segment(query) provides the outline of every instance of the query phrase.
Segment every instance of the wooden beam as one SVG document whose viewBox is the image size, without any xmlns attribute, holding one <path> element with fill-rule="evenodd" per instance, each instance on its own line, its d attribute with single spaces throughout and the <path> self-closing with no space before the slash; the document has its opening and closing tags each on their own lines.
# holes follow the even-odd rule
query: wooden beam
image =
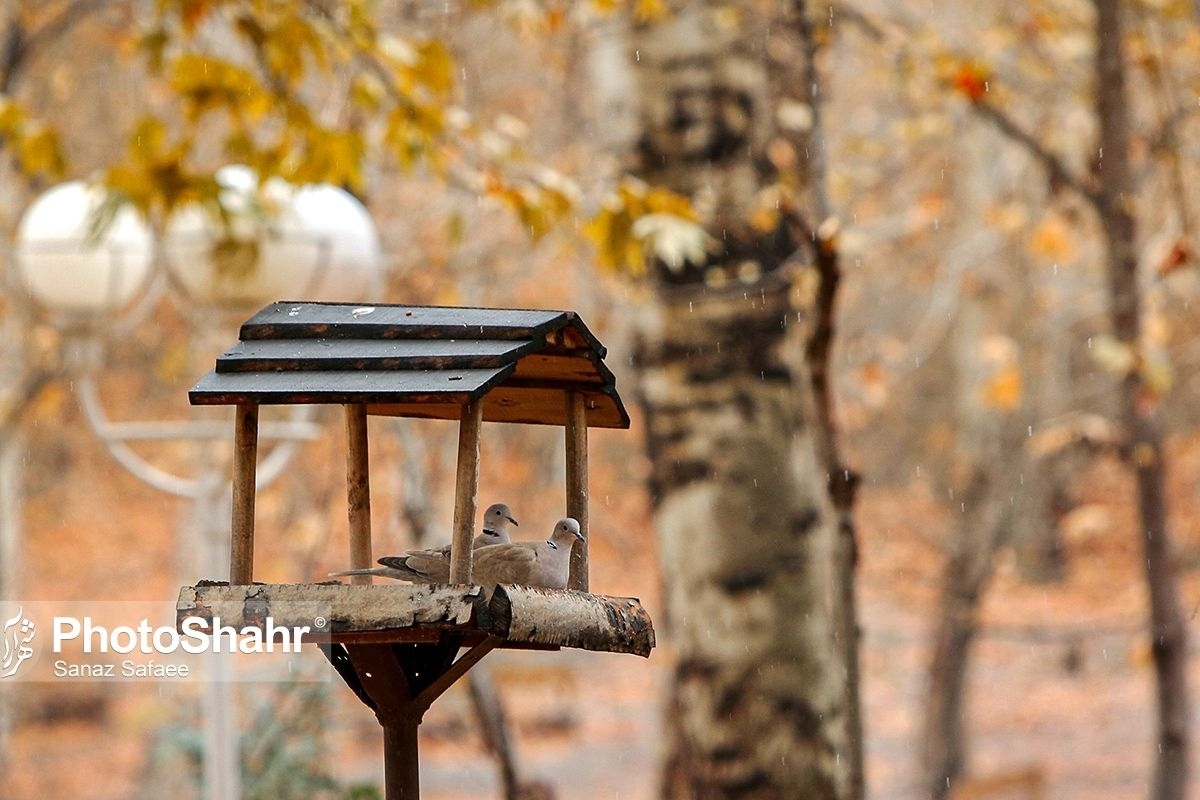
<svg viewBox="0 0 1200 800">
<path fill-rule="evenodd" d="M 259 406 L 253 403 L 241 403 L 236 406 L 235 421 L 232 488 L 232 510 L 230 564 L 230 584 L 235 585 L 250 585 L 253 578 L 254 535 Z"/>
<path fill-rule="evenodd" d="M 584 539 L 573 544 L 571 555 L 568 588 L 587 592 L 589 587 L 588 546 L 588 471 L 587 424 L 585 398 L 580 392 L 568 392 L 565 434 L 566 466 L 566 503 L 567 515 L 576 519 L 579 523 Z"/>
<path fill-rule="evenodd" d="M 352 569 L 369 568 L 373 562 L 371 534 L 371 518 L 368 439 L 366 406 L 362 404 L 349 404 L 344 407 L 347 450 L 347 486 L 350 563 Z M 350 581 L 355 584 L 371 584 L 371 576 L 353 576 Z"/>
<path fill-rule="evenodd" d="M 434 701 L 503 640 L 493 636 L 489 636 L 474 646 L 459 658 L 444 672 L 440 675 L 413 699 L 413 705 L 420 709 L 422 713 L 430 707 Z"/>
<path fill-rule="evenodd" d="M 483 405 L 481 399 L 463 405 L 460 422 L 455 497 L 451 551 L 450 583 L 471 583 L 472 551 L 477 503 L 480 450 L 480 435 Z"/>
</svg>

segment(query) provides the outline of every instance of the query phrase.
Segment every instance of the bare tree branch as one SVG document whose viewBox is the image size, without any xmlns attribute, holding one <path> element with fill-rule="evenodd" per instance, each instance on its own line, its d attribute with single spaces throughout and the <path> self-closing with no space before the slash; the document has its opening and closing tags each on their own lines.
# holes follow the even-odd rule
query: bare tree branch
<svg viewBox="0 0 1200 800">
<path fill-rule="evenodd" d="M 985 102 L 976 102 L 971 105 L 976 113 L 996 126 L 998 130 L 1011 140 L 1020 145 L 1047 170 L 1052 186 L 1070 188 L 1092 205 L 1096 205 L 1100 200 L 1098 192 L 1091 182 L 1073 174 L 1058 156 L 1051 152 L 1032 134 L 1022 128 L 1010 117 L 997 107 Z"/>
</svg>

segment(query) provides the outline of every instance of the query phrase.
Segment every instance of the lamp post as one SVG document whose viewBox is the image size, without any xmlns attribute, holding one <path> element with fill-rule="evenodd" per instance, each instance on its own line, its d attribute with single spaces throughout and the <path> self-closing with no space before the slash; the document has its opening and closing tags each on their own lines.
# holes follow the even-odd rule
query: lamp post
<svg viewBox="0 0 1200 800">
<path fill-rule="evenodd" d="M 196 568 L 218 577 L 228 563 L 226 535 L 213 509 L 228 508 L 229 485 L 222 471 L 207 461 L 190 476 L 177 475 L 145 459 L 130 443 L 142 441 L 229 440 L 229 426 L 201 421 L 112 421 L 105 411 L 97 383 L 104 362 L 106 342 L 141 321 L 169 286 L 186 318 L 206 327 L 218 311 L 262 305 L 276 299 L 360 300 L 377 291 L 382 269 L 379 242 L 369 214 L 355 198 L 333 186 L 293 187 L 275 179 L 260 187 L 252 171 L 240 166 L 218 170 L 219 208 L 188 207 L 173 217 L 157 246 L 147 226 L 130 207 L 118 207 L 105 190 L 76 181 L 54 187 L 30 204 L 18 227 L 15 251 L 19 288 L 50 323 L 64 331 L 65 361 L 87 424 L 116 461 L 137 478 L 159 490 L 190 501 L 189 526 L 204 545 Z M 241 796 L 238 748 L 227 658 L 214 657 L 204 692 L 204 796 L 209 800 L 236 800 Z M 280 476 L 300 442 L 317 436 L 320 430 L 302 411 L 283 422 L 263 422 L 259 436 L 277 441 L 258 466 L 259 489 Z"/>
</svg>

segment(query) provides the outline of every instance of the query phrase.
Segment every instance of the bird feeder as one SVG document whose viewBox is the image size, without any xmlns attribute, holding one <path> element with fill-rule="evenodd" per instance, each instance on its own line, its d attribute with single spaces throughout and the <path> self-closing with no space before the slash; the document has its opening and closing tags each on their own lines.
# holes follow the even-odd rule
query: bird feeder
<svg viewBox="0 0 1200 800">
<path fill-rule="evenodd" d="M 350 689 L 375 712 L 383 728 L 387 800 L 419 798 L 417 731 L 424 710 L 493 648 L 557 650 L 562 647 L 648 655 L 655 643 L 652 622 L 638 599 L 588 594 L 587 427 L 629 428 L 629 417 L 615 388 L 615 377 L 604 363 L 605 349 L 574 312 L 278 301 L 243 323 L 238 343 L 219 357 L 214 368 L 188 394 L 193 405 L 235 405 L 230 575 L 228 583 L 207 581 L 182 588 L 177 608 L 178 618 L 220 618 L 222 624 L 263 627 L 268 617 L 277 625 L 312 625 L 297 611 L 318 604 L 330 610 L 318 644 Z M 372 566 L 367 415 L 430 418 L 457 421 L 459 432 L 450 578 L 448 585 L 255 584 L 253 580 L 255 537 L 255 483 L 260 405 L 339 404 L 345 409 L 350 567 L 356 569 Z M 502 584 L 489 593 L 471 583 L 472 547 L 477 507 L 481 422 L 562 425 L 565 434 L 566 514 L 579 520 L 584 539 L 573 546 L 567 591 Z M 351 583 L 370 584 L 367 576 L 353 578 Z"/>
</svg>

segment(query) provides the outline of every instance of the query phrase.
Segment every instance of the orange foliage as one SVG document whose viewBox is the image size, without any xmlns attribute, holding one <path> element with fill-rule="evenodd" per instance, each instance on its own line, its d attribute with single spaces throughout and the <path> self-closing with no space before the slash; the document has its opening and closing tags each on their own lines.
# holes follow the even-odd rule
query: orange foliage
<svg viewBox="0 0 1200 800">
<path fill-rule="evenodd" d="M 965 60 L 958 64 L 951 81 L 953 89 L 967 97 L 972 103 L 979 103 L 983 101 L 985 95 L 989 90 L 990 72 L 985 65 L 975 61 Z"/>
</svg>

